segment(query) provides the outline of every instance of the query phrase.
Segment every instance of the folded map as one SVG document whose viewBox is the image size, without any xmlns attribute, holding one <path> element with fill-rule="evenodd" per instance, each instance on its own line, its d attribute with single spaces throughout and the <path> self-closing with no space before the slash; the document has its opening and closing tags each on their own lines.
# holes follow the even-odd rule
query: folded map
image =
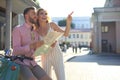
<svg viewBox="0 0 120 80">
<path fill-rule="evenodd" d="M 63 36 L 64 33 L 63 32 L 51 31 L 53 32 L 48 32 L 48 34 L 43 38 L 45 39 L 43 39 L 45 44 L 40 47 L 36 49 L 35 54 L 35 56 L 39 56 L 38 55 L 49 53 L 48 52 L 50 49 L 52 44 L 56 41 L 62 36 Z"/>
</svg>

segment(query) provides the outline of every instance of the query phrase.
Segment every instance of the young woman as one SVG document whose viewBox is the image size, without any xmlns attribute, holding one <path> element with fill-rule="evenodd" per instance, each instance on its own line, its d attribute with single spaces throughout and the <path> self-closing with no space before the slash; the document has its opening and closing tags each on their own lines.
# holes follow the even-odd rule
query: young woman
<svg viewBox="0 0 120 80">
<path fill-rule="evenodd" d="M 55 69 L 55 75 L 56 73 L 57 80 L 65 80 L 65 74 L 64 69 L 63 56 L 61 50 L 57 41 L 50 46 L 53 48 L 50 48 L 49 52 L 45 53 L 47 54 L 42 54 L 41 56 L 42 66 L 45 71 L 46 71 L 49 76 L 51 76 L 51 67 L 53 66 L 54 71 Z M 68 15 L 67 20 L 66 28 L 64 32 L 61 28 L 60 30 L 60 27 L 58 25 L 53 22 L 49 22 L 48 18 L 48 14 L 46 10 L 42 9 L 38 9 L 37 13 L 38 19 L 38 23 L 39 29 L 38 27 L 38 32 L 41 38 L 44 38 L 47 34 L 48 32 L 52 31 L 63 32 L 64 34 L 64 36 L 68 36 L 69 35 L 70 27 L 72 21 L 72 17 L 71 16 L 73 12 L 72 13 Z"/>
</svg>

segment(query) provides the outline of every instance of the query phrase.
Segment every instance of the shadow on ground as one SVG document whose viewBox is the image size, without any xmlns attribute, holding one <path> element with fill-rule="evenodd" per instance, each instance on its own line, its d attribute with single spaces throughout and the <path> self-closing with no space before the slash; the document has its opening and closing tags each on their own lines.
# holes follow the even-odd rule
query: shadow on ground
<svg viewBox="0 0 120 80">
<path fill-rule="evenodd" d="M 113 65 L 120 66 L 120 55 L 111 54 L 107 55 L 105 54 L 101 55 L 91 54 L 85 54 L 87 55 L 83 55 L 75 56 L 67 60 L 67 62 L 85 62 L 89 63 L 87 62 L 93 63 L 94 62 L 100 65 Z"/>
</svg>

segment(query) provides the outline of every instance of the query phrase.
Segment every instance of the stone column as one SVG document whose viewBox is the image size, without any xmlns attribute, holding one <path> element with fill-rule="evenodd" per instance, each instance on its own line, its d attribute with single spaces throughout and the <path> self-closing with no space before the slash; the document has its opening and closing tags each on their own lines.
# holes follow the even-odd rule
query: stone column
<svg viewBox="0 0 120 80">
<path fill-rule="evenodd" d="M 120 21 L 116 21 L 116 53 L 119 53 L 120 55 L 120 32 L 119 34 L 120 30 L 119 32 L 120 28 Z"/>
<path fill-rule="evenodd" d="M 12 0 L 6 0 L 6 20 L 5 33 L 5 49 L 11 49 L 11 33 L 12 19 Z"/>
<path fill-rule="evenodd" d="M 98 39 L 97 37 L 98 41 L 98 52 L 101 53 L 101 43 L 102 45 L 101 40 L 102 40 L 101 35 L 102 35 L 101 30 L 101 22 L 98 22 L 97 26 L 98 24 Z"/>
<path fill-rule="evenodd" d="M 93 26 L 94 26 L 93 39 L 93 51 L 96 53 L 100 52 L 99 51 L 99 45 L 98 47 L 99 43 L 99 38 L 98 40 L 99 36 L 99 32 L 98 34 L 99 30 L 98 21 L 98 14 L 96 12 L 94 15 L 94 20 L 93 18 L 94 21 Z"/>
<path fill-rule="evenodd" d="M 3 45 L 4 41 L 4 24 L 1 28 L 1 49 L 5 48 L 4 47 L 4 43 Z"/>
</svg>

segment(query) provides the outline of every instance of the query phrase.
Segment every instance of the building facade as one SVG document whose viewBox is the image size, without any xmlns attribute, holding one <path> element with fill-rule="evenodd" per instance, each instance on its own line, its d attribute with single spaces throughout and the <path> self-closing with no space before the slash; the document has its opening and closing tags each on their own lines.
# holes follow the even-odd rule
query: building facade
<svg viewBox="0 0 120 80">
<path fill-rule="evenodd" d="M 120 37 L 120 30 L 119 32 L 120 28 L 120 0 L 106 0 L 105 6 L 101 8 L 94 8 L 94 13 L 92 15 L 91 24 L 93 28 L 92 35 L 92 41 L 93 51 L 99 53 L 103 52 L 108 53 L 120 53 L 120 41 L 119 43 Z"/>
<path fill-rule="evenodd" d="M 70 45 L 75 44 L 82 46 L 88 46 L 89 48 L 91 41 L 91 29 L 72 29 L 71 28 L 70 33 L 68 37 L 64 37 L 64 36 L 59 39 L 59 43 L 61 43 L 66 42 L 72 44 Z"/>
<path fill-rule="evenodd" d="M 90 23 L 90 17 L 73 17 L 72 19 L 72 23 L 76 24 L 75 25 L 75 29 L 90 29 L 91 28 Z M 59 21 L 67 18 L 64 17 L 52 17 L 52 19 L 51 17 L 52 21 L 56 23 L 57 24 L 58 24 L 58 20 Z"/>
<path fill-rule="evenodd" d="M 71 44 L 71 45 L 74 44 L 80 45 L 83 46 L 90 46 L 91 38 L 91 28 L 90 21 L 90 17 L 73 17 L 72 19 L 72 23 L 75 24 L 75 28 L 70 30 L 70 33 L 68 37 L 62 37 L 59 39 L 59 43 L 67 42 Z M 57 22 L 66 18 L 64 17 L 52 17 L 52 21 L 56 23 L 57 24 L 59 23 Z M 60 28 L 63 28 L 61 29 L 65 30 L 65 27 L 64 26 Z"/>
</svg>

